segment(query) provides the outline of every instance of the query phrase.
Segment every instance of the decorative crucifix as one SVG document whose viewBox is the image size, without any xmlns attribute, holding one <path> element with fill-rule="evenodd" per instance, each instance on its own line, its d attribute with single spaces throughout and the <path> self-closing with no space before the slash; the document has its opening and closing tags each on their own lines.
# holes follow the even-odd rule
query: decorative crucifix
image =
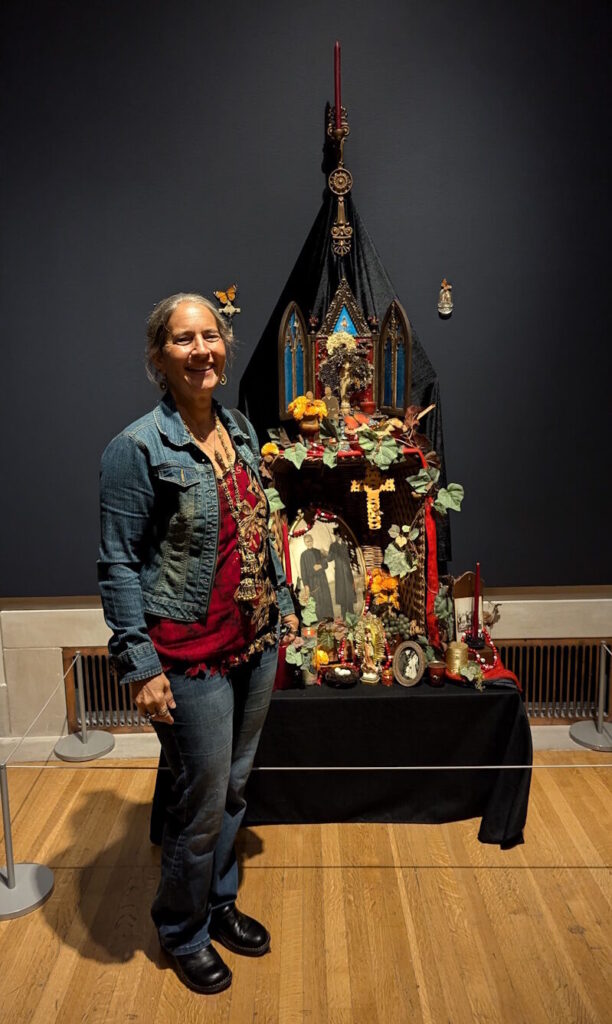
<svg viewBox="0 0 612 1024">
<path fill-rule="evenodd" d="M 380 496 L 382 492 L 395 492 L 395 481 L 392 477 L 384 480 L 380 471 L 375 466 L 367 466 L 364 481 L 355 480 L 351 481 L 351 492 L 365 492 L 367 501 L 367 511 L 368 527 L 372 530 L 380 529 L 382 514 L 380 506 Z"/>
</svg>

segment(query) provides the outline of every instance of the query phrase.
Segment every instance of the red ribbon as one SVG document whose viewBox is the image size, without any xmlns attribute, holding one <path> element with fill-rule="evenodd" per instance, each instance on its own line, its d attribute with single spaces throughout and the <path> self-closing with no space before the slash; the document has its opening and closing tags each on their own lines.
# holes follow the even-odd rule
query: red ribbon
<svg viewBox="0 0 612 1024">
<path fill-rule="evenodd" d="M 425 504 L 426 559 L 427 561 L 426 572 L 427 596 L 426 601 L 426 617 L 429 643 L 434 647 L 439 647 L 440 641 L 437 618 L 434 611 L 434 604 L 439 588 L 439 582 L 437 560 L 437 534 L 435 521 L 433 513 L 433 497 L 428 494 Z"/>
</svg>

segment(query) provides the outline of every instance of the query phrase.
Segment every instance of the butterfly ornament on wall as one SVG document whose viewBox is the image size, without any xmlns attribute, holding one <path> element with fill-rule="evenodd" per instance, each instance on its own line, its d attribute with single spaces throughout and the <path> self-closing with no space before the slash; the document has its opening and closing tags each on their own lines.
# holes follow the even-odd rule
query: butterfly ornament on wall
<svg viewBox="0 0 612 1024">
<path fill-rule="evenodd" d="M 232 284 L 224 290 L 214 291 L 214 295 L 220 303 L 219 313 L 228 318 L 231 327 L 231 322 L 233 317 L 241 312 L 241 309 L 233 304 L 238 289 L 236 284 Z"/>
</svg>

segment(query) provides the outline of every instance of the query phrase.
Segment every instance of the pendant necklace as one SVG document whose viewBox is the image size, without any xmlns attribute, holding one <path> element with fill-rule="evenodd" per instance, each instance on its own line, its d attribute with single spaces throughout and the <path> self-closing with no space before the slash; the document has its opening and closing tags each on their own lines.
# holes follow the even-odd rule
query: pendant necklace
<svg viewBox="0 0 612 1024">
<path fill-rule="evenodd" d="M 253 602 L 258 596 L 261 573 L 258 559 L 256 555 L 251 549 L 248 537 L 245 530 L 244 517 L 240 515 L 241 502 L 235 468 L 235 458 L 232 462 L 232 451 L 227 447 L 225 439 L 222 433 L 220 421 L 215 413 L 215 431 L 218 436 L 226 458 L 227 464 L 216 447 L 214 451 L 215 459 L 221 472 L 219 478 L 229 509 L 236 526 L 238 551 L 240 559 L 240 582 L 234 594 L 234 599 L 238 602 Z M 234 490 L 235 500 L 232 499 L 226 478 L 228 471 L 231 475 Z"/>
</svg>

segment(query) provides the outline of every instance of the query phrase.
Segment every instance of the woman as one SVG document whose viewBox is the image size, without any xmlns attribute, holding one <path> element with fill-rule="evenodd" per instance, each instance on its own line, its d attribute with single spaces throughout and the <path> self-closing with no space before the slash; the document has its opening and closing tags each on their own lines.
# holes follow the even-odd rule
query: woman
<svg viewBox="0 0 612 1024">
<path fill-rule="evenodd" d="M 293 633 L 299 626 L 280 563 L 267 534 L 267 504 L 259 474 L 256 436 L 247 421 L 226 411 L 212 396 L 217 384 L 224 384 L 228 330 L 212 303 L 197 294 L 177 294 L 159 303 L 149 318 L 147 334 L 147 368 L 167 393 L 155 409 L 115 436 L 101 457 L 101 544 L 98 568 L 105 618 L 113 633 L 109 646 L 139 711 L 153 723 L 172 773 L 173 785 L 163 831 L 161 879 L 151 912 L 163 946 L 184 983 L 198 992 L 217 993 L 231 984 L 231 972 L 211 943 L 213 938 L 237 953 L 260 956 L 269 949 L 270 937 L 265 927 L 235 908 L 238 874 L 234 843 L 245 809 L 244 792 L 269 704 L 275 674 L 280 621 Z"/>
</svg>

